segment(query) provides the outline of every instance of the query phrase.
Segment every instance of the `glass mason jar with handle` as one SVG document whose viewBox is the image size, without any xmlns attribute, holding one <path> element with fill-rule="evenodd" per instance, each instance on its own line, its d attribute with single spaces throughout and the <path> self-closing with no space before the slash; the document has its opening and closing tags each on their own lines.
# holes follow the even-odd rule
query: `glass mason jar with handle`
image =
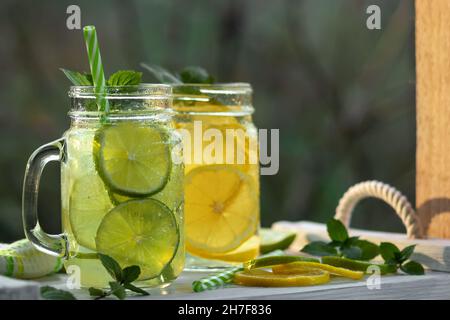
<svg viewBox="0 0 450 320">
<path fill-rule="evenodd" d="M 254 258 L 259 254 L 260 241 L 258 231 L 260 222 L 259 201 L 259 167 L 257 130 L 252 121 L 253 108 L 252 103 L 252 87 L 245 83 L 229 83 L 227 84 L 187 84 L 173 85 L 175 118 L 176 126 L 183 138 L 185 166 L 185 209 L 186 227 L 185 231 L 187 256 L 186 266 L 187 270 L 204 270 L 219 269 Z"/>
<path fill-rule="evenodd" d="M 38 148 L 29 159 L 25 175 L 23 194 L 23 219 L 26 236 L 37 248 L 49 254 L 64 257 L 66 269 L 79 275 L 82 287 L 106 287 L 112 279 L 100 263 L 99 254 L 110 256 L 118 262 L 122 268 L 135 264 L 142 270 L 136 285 L 143 286 L 166 286 L 180 274 L 184 265 L 183 210 L 183 168 L 181 141 L 173 126 L 171 104 L 171 88 L 164 85 L 141 85 L 139 86 L 107 87 L 104 96 L 111 108 L 108 114 L 97 112 L 97 97 L 93 87 L 84 86 L 72 87 L 69 92 L 72 108 L 70 112 L 71 125 L 62 138 Z M 62 234 L 50 235 L 41 230 L 37 212 L 37 201 L 40 176 L 46 164 L 51 161 L 61 161 Z"/>
</svg>

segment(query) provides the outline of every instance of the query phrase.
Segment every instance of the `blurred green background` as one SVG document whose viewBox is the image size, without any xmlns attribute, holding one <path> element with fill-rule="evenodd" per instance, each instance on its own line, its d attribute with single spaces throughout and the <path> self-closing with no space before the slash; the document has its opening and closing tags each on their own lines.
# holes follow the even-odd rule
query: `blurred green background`
<svg viewBox="0 0 450 320">
<path fill-rule="evenodd" d="M 172 70 L 178 70 L 187 65 L 200 65 L 206 68 L 222 82 L 245 81 L 254 86 L 255 124 L 261 128 L 280 128 L 280 170 L 277 176 L 262 176 L 262 223 L 265 227 L 278 220 L 303 220 L 324 221 L 333 216 L 338 200 L 348 187 L 361 180 L 376 179 L 394 184 L 414 202 L 415 168 L 415 109 L 414 12 L 413 1 L 315 0 L 244 1 L 178 0 L 118 1 L 2 0 L 0 7 L 0 167 L 1 173 L 0 196 L 0 241 L 10 241 L 23 237 L 21 222 L 21 189 L 26 160 L 35 148 L 60 136 L 69 125 L 68 117 L 69 101 L 66 94 L 69 84 L 58 67 L 88 71 L 87 57 L 81 31 L 66 29 L 66 8 L 71 4 L 80 5 L 82 25 L 93 24 L 97 27 L 106 74 L 125 68 L 138 69 L 141 61 L 162 65 Z M 40 195 L 40 212 L 46 231 L 59 232 L 59 168 L 56 163 L 44 172 Z M 352 226 L 389 231 L 403 231 L 401 223 L 388 206 L 373 200 L 367 200 L 357 207 Z M 366 9 L 372 3 L 381 7 L 382 30 L 366 29 Z"/>
</svg>

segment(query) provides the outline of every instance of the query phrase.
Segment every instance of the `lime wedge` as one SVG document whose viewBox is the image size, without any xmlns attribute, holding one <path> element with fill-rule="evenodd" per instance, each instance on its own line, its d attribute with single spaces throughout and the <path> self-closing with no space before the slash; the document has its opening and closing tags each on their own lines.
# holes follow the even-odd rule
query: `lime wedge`
<svg viewBox="0 0 450 320">
<path fill-rule="evenodd" d="M 329 282 L 330 276 L 328 272 L 320 269 L 310 269 L 301 273 L 292 275 L 290 274 L 278 274 L 263 270 L 256 269 L 258 270 L 243 271 L 237 272 L 234 277 L 233 282 L 236 284 L 246 286 L 275 287 L 281 287 L 304 286 L 317 285 Z"/>
<path fill-rule="evenodd" d="M 255 259 L 248 261 L 243 264 L 244 268 L 248 270 L 252 269 L 263 268 L 269 267 L 277 265 L 290 263 L 302 261 L 305 262 L 321 262 L 317 259 L 300 256 L 284 255 L 282 256 L 268 256 Z"/>
<path fill-rule="evenodd" d="M 321 258 L 323 264 L 325 264 L 341 268 L 345 268 L 350 270 L 366 272 L 370 266 L 375 266 L 379 268 L 381 274 L 394 273 L 397 271 L 397 267 L 395 265 L 383 264 L 379 264 L 373 263 L 366 261 L 355 260 L 342 257 L 330 256 L 325 256 Z"/>
<path fill-rule="evenodd" d="M 141 269 L 141 273 L 140 280 L 149 279 L 153 278 L 159 275 L 162 271 L 172 260 L 177 250 L 180 240 L 179 231 L 175 216 L 165 205 L 158 201 L 153 199 L 140 199 L 125 202 L 112 209 L 103 219 L 97 231 L 96 240 L 97 252 L 113 257 L 123 267 L 133 265 L 138 265 Z"/>
<path fill-rule="evenodd" d="M 260 251 L 263 254 L 276 250 L 283 250 L 288 248 L 292 243 L 295 240 L 296 234 L 291 232 L 279 231 L 266 228 L 261 228 L 260 231 L 261 240 Z"/>
<path fill-rule="evenodd" d="M 126 122 L 104 127 L 97 131 L 94 141 L 94 154 L 97 170 L 107 186 L 115 193 L 128 196 L 136 197 L 150 195 L 157 192 L 162 189 L 165 185 L 169 176 L 171 165 L 171 160 L 168 137 L 164 130 L 155 127 L 143 126 L 139 126 Z"/>
<path fill-rule="evenodd" d="M 102 181 L 98 176 L 89 174 L 77 179 L 74 183 L 70 192 L 70 205 L 69 214 L 70 226 L 76 240 L 81 245 L 92 250 L 96 250 L 95 239 L 97 229 L 106 213 L 113 207 L 108 194 Z"/>
</svg>

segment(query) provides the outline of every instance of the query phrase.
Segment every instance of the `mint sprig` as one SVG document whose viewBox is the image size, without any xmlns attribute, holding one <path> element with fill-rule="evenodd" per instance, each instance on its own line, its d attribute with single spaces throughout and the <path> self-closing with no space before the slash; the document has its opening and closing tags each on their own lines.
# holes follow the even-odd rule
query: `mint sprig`
<svg viewBox="0 0 450 320">
<path fill-rule="evenodd" d="M 332 219 L 327 222 L 327 231 L 329 236 L 332 241 L 328 242 L 314 241 L 308 244 L 301 250 L 302 252 L 317 256 L 340 256 L 351 259 L 367 261 L 372 259 L 380 253 L 377 245 L 369 241 L 359 239 L 359 237 L 350 237 L 346 228 L 340 220 Z"/>
<path fill-rule="evenodd" d="M 405 273 L 413 275 L 424 275 L 424 270 L 423 266 L 419 263 L 415 261 L 409 260 L 410 257 L 414 251 L 416 245 L 411 245 L 406 247 L 402 250 L 393 244 L 388 242 L 382 242 L 380 245 L 380 253 L 386 264 L 392 265 L 399 269 Z"/>
<path fill-rule="evenodd" d="M 60 69 L 72 83 L 73 85 L 78 86 L 93 86 L 93 82 L 92 75 L 87 73 L 82 73 L 62 68 L 60 68 Z"/>
<path fill-rule="evenodd" d="M 141 63 L 141 66 L 146 70 L 150 72 L 156 79 L 162 83 L 171 84 L 211 84 L 215 82 L 215 78 L 207 72 L 204 68 L 197 66 L 188 66 L 184 68 L 179 72 L 173 73 L 162 67 L 157 65 L 153 65 L 144 63 Z"/>
<path fill-rule="evenodd" d="M 102 264 L 106 270 L 111 276 L 115 281 L 109 282 L 110 290 L 105 290 L 92 287 L 89 288 L 89 292 L 91 296 L 96 297 L 95 300 L 100 299 L 109 296 L 113 295 L 122 300 L 126 298 L 126 289 L 138 293 L 142 295 L 148 295 L 150 294 L 146 291 L 133 285 L 132 282 L 136 281 L 139 277 L 141 271 L 140 267 L 135 265 L 126 267 L 127 268 L 122 269 L 117 261 L 107 255 L 99 254 L 99 258 Z"/>
<path fill-rule="evenodd" d="M 142 72 L 139 72 L 131 70 L 119 70 L 111 75 L 107 81 L 107 86 L 128 86 L 139 85 L 142 80 Z M 88 73 L 82 73 L 62 68 L 60 69 L 72 83 L 73 85 L 78 86 L 94 86 L 93 82 L 92 75 Z"/>
<path fill-rule="evenodd" d="M 402 251 L 394 244 L 387 242 L 382 242 L 379 246 L 369 241 L 360 239 L 359 237 L 350 237 L 348 231 L 341 221 L 334 219 L 327 221 L 327 231 L 331 242 L 317 241 L 310 242 L 299 251 L 315 256 L 328 257 L 343 257 L 352 260 L 360 260 L 357 262 L 364 266 L 363 262 L 371 260 L 380 254 L 385 262 L 386 269 L 390 272 L 395 272 L 399 269 L 405 273 L 412 275 L 424 275 L 424 268 L 419 262 L 409 260 L 414 251 L 415 245 L 406 246 Z"/>
</svg>

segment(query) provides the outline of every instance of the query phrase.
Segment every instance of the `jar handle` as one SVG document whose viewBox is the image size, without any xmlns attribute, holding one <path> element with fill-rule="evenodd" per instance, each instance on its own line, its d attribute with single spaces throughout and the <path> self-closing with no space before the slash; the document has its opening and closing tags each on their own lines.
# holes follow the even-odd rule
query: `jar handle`
<svg viewBox="0 0 450 320">
<path fill-rule="evenodd" d="M 51 235 L 42 230 L 39 221 L 37 209 L 38 203 L 38 195 L 40 179 L 44 168 L 47 163 L 54 161 L 61 161 L 64 153 L 64 139 L 62 138 L 39 147 L 33 152 L 28 161 L 25 173 L 22 198 L 22 210 L 23 226 L 25 234 L 28 240 L 39 250 L 50 255 L 66 258 L 68 255 L 68 241 L 64 234 Z"/>
<path fill-rule="evenodd" d="M 415 211 L 405 196 L 395 188 L 387 184 L 377 181 L 365 181 L 357 184 L 348 189 L 346 193 L 342 196 L 336 209 L 335 219 L 341 220 L 346 227 L 349 227 L 353 210 L 358 203 L 365 198 L 372 197 L 382 200 L 389 204 L 395 211 L 402 221 L 406 229 L 408 238 L 413 239 L 420 239 L 424 238 L 422 227 L 419 219 Z"/>
</svg>

